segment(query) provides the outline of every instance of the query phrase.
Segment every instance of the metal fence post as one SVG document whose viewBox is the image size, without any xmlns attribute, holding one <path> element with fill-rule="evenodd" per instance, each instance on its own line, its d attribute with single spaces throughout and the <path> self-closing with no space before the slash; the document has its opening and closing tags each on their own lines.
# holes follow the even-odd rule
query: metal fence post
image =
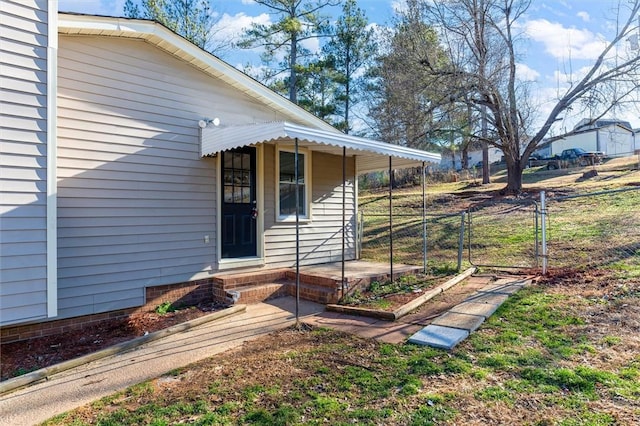
<svg viewBox="0 0 640 426">
<path fill-rule="evenodd" d="M 539 213 L 538 203 L 535 203 L 534 217 L 535 225 L 535 246 L 534 251 L 535 267 L 537 268 L 539 265 L 539 228 L 540 230 L 539 221 L 539 217 L 540 211 Z"/>
<path fill-rule="evenodd" d="M 356 257 L 359 261 L 361 259 L 363 246 L 364 230 L 364 210 L 358 211 L 359 215 L 359 221 L 357 225 L 357 231 L 358 237 L 357 242 L 357 246 L 356 251 L 357 249 Z"/>
<path fill-rule="evenodd" d="M 457 268 L 458 272 L 460 272 L 462 268 L 462 264 L 463 248 L 464 242 L 465 222 L 465 211 L 461 212 L 461 219 L 459 239 L 458 256 Z"/>
<path fill-rule="evenodd" d="M 540 194 L 541 218 L 541 235 L 542 265 L 542 274 L 546 276 L 548 264 L 547 243 L 546 217 L 547 213 L 546 200 L 546 196 L 545 191 L 541 191 Z"/>
</svg>

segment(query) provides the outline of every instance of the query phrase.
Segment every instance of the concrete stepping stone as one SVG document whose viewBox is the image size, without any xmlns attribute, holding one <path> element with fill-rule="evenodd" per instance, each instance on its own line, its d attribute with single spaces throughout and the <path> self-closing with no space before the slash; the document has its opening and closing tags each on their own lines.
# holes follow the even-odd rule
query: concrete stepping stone
<svg viewBox="0 0 640 426">
<path fill-rule="evenodd" d="M 430 324 L 412 335 L 407 341 L 411 343 L 450 350 L 461 341 L 465 339 L 496 311 L 501 304 L 507 300 L 510 295 L 515 293 L 527 284 L 527 280 L 517 281 L 499 280 L 484 287 L 460 303 L 438 317 Z"/>
<path fill-rule="evenodd" d="M 411 336 L 408 340 L 411 343 L 450 350 L 457 344 L 469 336 L 469 331 L 456 328 L 439 326 L 431 324 Z"/>
<path fill-rule="evenodd" d="M 510 295 L 515 293 L 523 288 L 525 284 L 515 283 L 505 283 L 501 284 L 493 283 L 482 287 L 478 292 L 483 293 L 495 293 L 506 294 Z"/>
<path fill-rule="evenodd" d="M 490 304 L 498 306 L 508 299 L 509 295 L 500 293 L 489 292 L 489 293 L 480 292 L 473 295 L 464 300 L 465 302 L 469 302 Z"/>
<path fill-rule="evenodd" d="M 450 327 L 465 330 L 472 332 L 476 330 L 485 320 L 484 316 L 449 311 L 441 315 L 432 322 L 431 324 L 446 327 Z"/>
<path fill-rule="evenodd" d="M 463 302 L 450 309 L 449 313 L 450 312 L 461 313 L 471 315 L 481 316 L 485 318 L 489 318 L 497 309 L 499 305 L 484 303 L 467 302 Z"/>
</svg>

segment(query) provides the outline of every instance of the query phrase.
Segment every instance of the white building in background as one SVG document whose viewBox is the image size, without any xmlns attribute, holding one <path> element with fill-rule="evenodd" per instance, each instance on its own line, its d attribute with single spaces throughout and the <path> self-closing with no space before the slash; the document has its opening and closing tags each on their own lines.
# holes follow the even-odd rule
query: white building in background
<svg viewBox="0 0 640 426">
<path fill-rule="evenodd" d="M 602 151 L 609 157 L 619 157 L 631 155 L 639 148 L 637 140 L 637 131 L 634 131 L 630 122 L 613 119 L 600 119 L 594 121 L 590 119 L 582 119 L 575 127 L 573 131 L 552 142 L 546 148 L 537 151 L 544 156 L 548 156 L 559 155 L 563 150 L 571 148 L 582 148 L 587 151 Z"/>
<path fill-rule="evenodd" d="M 440 164 L 441 169 L 449 170 L 453 169 L 458 170 L 462 169 L 462 165 L 461 158 L 462 152 L 457 152 L 453 155 L 449 152 L 442 153 L 442 158 Z M 467 151 L 467 158 L 469 169 L 482 162 L 482 150 Z M 504 155 L 501 149 L 493 147 L 489 147 L 489 164 L 493 163 L 500 162 Z"/>
</svg>

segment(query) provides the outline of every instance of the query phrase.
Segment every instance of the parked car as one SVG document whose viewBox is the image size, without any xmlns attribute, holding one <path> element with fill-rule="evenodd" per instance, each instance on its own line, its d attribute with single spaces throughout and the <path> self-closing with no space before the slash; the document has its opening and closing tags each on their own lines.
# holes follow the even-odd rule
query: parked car
<svg viewBox="0 0 640 426">
<path fill-rule="evenodd" d="M 604 157 L 604 153 L 595 151 L 588 152 L 581 148 L 571 148 L 563 150 L 559 158 L 552 160 L 547 163 L 547 169 L 556 169 L 574 166 L 586 166 L 598 164 L 601 164 Z"/>
<path fill-rule="evenodd" d="M 573 166 L 585 166 L 601 164 L 605 156 L 604 152 L 596 151 L 592 151 L 588 152 L 581 148 L 572 148 L 563 150 L 561 154 L 548 158 L 541 158 L 533 156 L 529 159 L 529 167 L 544 166 L 549 170 L 572 167 Z"/>
</svg>

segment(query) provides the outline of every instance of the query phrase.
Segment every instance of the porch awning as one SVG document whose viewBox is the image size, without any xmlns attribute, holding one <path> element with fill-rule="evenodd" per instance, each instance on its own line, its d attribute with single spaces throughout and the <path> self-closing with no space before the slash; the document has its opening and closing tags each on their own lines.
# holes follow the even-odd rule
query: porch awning
<svg viewBox="0 0 640 426">
<path fill-rule="evenodd" d="M 312 151 L 319 151 L 342 155 L 342 148 L 346 148 L 347 156 L 355 156 L 357 173 L 361 174 L 379 170 L 386 170 L 389 166 L 388 156 L 393 156 L 393 167 L 398 168 L 418 166 L 423 162 L 440 163 L 441 155 L 420 150 L 349 135 L 338 132 L 316 129 L 286 122 L 270 122 L 268 123 L 221 127 L 209 127 L 202 129 L 201 138 L 201 151 L 202 156 L 215 154 L 227 150 L 252 145 L 267 143 L 290 144 L 297 138 L 300 145 L 306 147 Z"/>
</svg>

